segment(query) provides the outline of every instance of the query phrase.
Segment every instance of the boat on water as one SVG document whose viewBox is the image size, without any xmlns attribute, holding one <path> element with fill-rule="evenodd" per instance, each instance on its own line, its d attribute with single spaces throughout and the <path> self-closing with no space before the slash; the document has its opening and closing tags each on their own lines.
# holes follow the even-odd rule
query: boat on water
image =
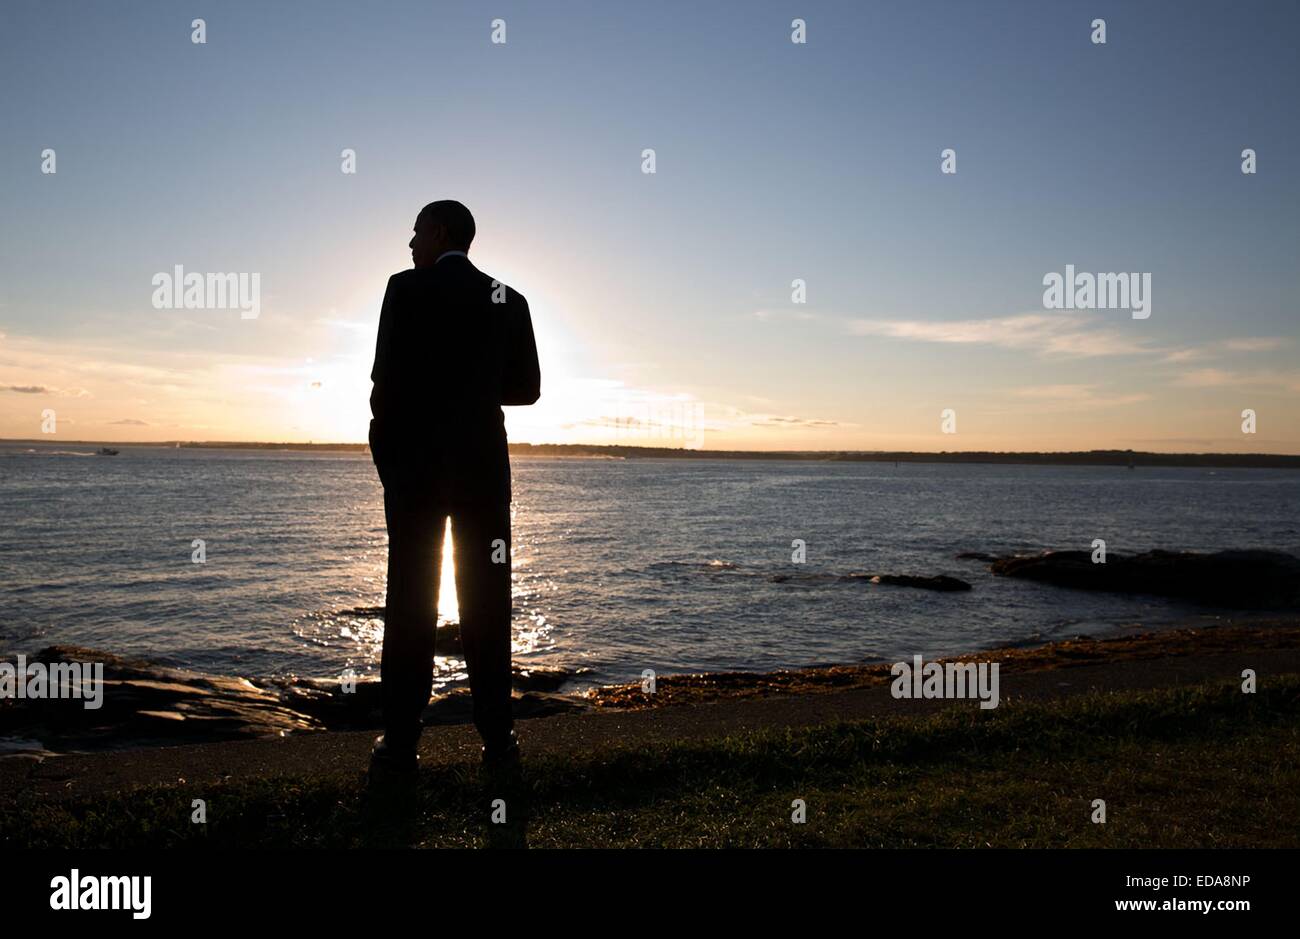
<svg viewBox="0 0 1300 939">
<path fill-rule="evenodd" d="M 97 455 L 104 456 L 114 456 L 118 455 L 120 451 L 117 449 L 106 447 L 104 447 L 99 450 Z"/>
</svg>

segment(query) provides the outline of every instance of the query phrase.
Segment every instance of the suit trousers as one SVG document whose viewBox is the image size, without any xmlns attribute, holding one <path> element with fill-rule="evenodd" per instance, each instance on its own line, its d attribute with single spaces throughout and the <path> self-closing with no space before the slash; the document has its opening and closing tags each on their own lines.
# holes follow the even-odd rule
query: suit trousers
<svg viewBox="0 0 1300 939">
<path fill-rule="evenodd" d="M 485 742 L 496 744 L 511 731 L 511 621 L 510 504 L 499 502 L 447 504 L 427 487 L 385 488 L 384 503 L 389 539 L 385 628 L 381 664 L 382 697 L 386 739 L 396 748 L 415 744 L 422 730 L 421 716 L 431 696 L 438 596 L 446 519 L 451 520 L 461 639 L 471 689 L 474 724 Z"/>
</svg>

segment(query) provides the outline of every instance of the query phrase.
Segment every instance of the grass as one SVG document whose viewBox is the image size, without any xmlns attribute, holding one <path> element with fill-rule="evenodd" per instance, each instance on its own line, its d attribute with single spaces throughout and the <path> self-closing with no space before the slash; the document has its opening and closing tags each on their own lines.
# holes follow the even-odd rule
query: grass
<svg viewBox="0 0 1300 939">
<path fill-rule="evenodd" d="M 1236 684 L 1209 683 L 1177 689 L 1081 696 L 1040 703 L 1010 701 L 992 712 L 959 707 L 926 717 L 872 720 L 698 742 L 606 750 L 582 759 L 530 758 L 522 782 L 487 783 L 470 767 L 425 769 L 415 785 L 366 791 L 362 778 L 284 778 L 207 789 L 207 824 L 191 823 L 193 790 L 164 786 L 117 796 L 62 803 L 12 795 L 0 802 L 0 847 L 471 847 L 476 845 L 554 847 L 1295 847 L 1300 838 L 1300 675 L 1270 679 L 1256 694 L 1244 695 Z M 505 799 L 506 824 L 489 823 L 494 798 Z M 1091 822 L 1094 799 L 1106 800 L 1106 824 Z M 792 801 L 806 804 L 806 823 L 792 823 Z"/>
</svg>

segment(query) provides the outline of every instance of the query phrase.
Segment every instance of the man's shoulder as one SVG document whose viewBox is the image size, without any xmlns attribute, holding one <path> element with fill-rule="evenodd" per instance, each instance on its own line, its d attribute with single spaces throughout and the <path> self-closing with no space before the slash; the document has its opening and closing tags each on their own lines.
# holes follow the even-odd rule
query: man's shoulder
<svg viewBox="0 0 1300 939">
<path fill-rule="evenodd" d="M 392 274 L 389 278 L 388 283 L 389 288 L 399 288 L 405 286 L 413 280 L 411 275 L 418 274 L 417 270 L 413 268 L 409 268 Z"/>
<path fill-rule="evenodd" d="M 526 306 L 528 301 L 520 292 L 478 268 L 466 259 L 448 259 L 428 268 L 410 268 L 390 275 L 389 286 L 401 291 L 418 293 L 425 290 L 457 290 L 469 286 L 476 290 L 480 288 L 492 296 L 495 302 Z"/>
<path fill-rule="evenodd" d="M 435 266 L 430 268 L 409 268 L 395 273 L 390 276 L 388 283 L 389 290 L 401 295 L 416 295 L 435 288 L 438 284 L 446 282 L 445 272 L 439 272 Z"/>
<path fill-rule="evenodd" d="M 481 288 L 487 291 L 493 302 L 498 303 L 505 303 L 512 306 L 519 305 L 526 305 L 527 301 L 521 293 L 509 285 L 504 283 L 492 275 L 470 264 L 466 263 L 460 266 L 467 277 L 471 279 L 476 288 Z"/>
</svg>

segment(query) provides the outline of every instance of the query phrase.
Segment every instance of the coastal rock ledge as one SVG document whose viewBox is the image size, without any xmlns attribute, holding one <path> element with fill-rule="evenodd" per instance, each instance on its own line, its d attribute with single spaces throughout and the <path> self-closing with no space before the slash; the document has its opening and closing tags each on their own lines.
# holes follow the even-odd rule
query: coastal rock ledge
<svg viewBox="0 0 1300 939">
<path fill-rule="evenodd" d="M 81 663 L 103 665 L 102 700 L 100 708 L 86 708 L 84 701 L 73 697 L 0 698 L 0 755 L 47 755 L 61 752 L 209 742 L 325 730 L 378 728 L 382 726 L 380 687 L 378 680 L 359 680 L 345 688 L 335 679 L 272 679 L 257 684 L 244 678 L 210 675 L 70 645 L 56 645 L 28 657 L 27 664 Z M 515 664 L 513 710 L 517 719 L 589 709 L 587 702 L 576 696 L 554 692 L 575 674 L 567 670 Z M 425 725 L 469 722 L 472 718 L 469 690 L 459 688 L 432 698 L 423 715 Z"/>
<path fill-rule="evenodd" d="M 1239 609 L 1272 610 L 1300 610 L 1300 558 L 1283 552 L 1260 550 L 1232 550 L 1206 554 L 1157 550 L 1135 555 L 1107 554 L 1104 563 L 1093 563 L 1091 551 L 1053 551 L 1034 556 L 1001 557 L 994 560 L 990 568 L 994 574 L 1077 589 L 1150 594 L 1186 600 L 1202 604 Z"/>
</svg>

